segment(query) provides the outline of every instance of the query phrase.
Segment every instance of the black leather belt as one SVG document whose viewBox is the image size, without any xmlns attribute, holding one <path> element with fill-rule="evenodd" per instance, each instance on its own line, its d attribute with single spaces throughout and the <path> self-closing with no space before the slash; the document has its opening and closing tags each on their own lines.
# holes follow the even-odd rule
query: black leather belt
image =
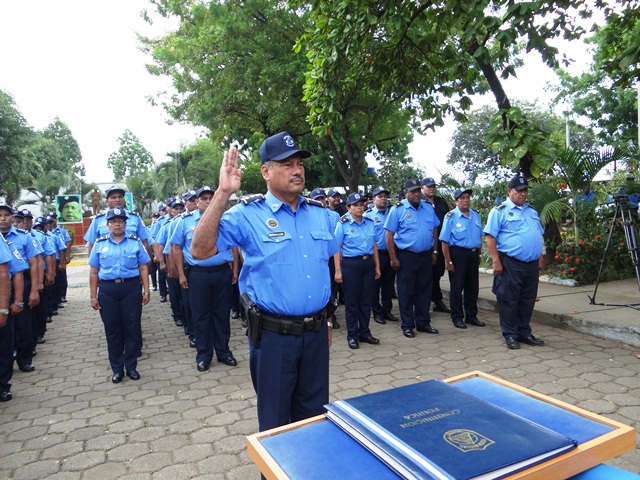
<svg viewBox="0 0 640 480">
<path fill-rule="evenodd" d="M 136 276 L 134 277 L 126 278 L 122 278 L 107 280 L 100 280 L 101 282 L 114 283 L 126 283 L 135 281 L 140 282 L 140 276 Z"/>
<path fill-rule="evenodd" d="M 451 246 L 448 248 L 453 249 L 457 249 L 464 250 L 472 252 L 476 252 L 481 250 L 481 248 L 468 248 L 457 246 Z"/>
<path fill-rule="evenodd" d="M 398 253 L 411 255 L 414 256 L 427 256 L 432 254 L 432 249 L 420 252 L 415 252 L 408 250 L 398 249 Z"/>
<path fill-rule="evenodd" d="M 260 313 L 262 320 L 262 328 L 269 331 L 287 335 L 301 335 L 304 333 L 312 331 L 319 331 L 326 320 L 326 315 L 324 310 L 313 315 L 307 316 L 281 316 L 268 313 Z"/>
<path fill-rule="evenodd" d="M 526 265 L 530 265 L 539 261 L 538 259 L 530 261 L 523 261 L 516 258 L 508 255 L 502 252 L 499 252 L 499 255 L 502 256 L 506 257 L 511 260 L 518 263 Z"/>
<path fill-rule="evenodd" d="M 204 267 L 202 266 L 188 265 L 188 267 L 190 271 L 210 273 L 218 272 L 229 268 L 228 264 L 226 263 L 220 265 L 214 266 Z"/>
<path fill-rule="evenodd" d="M 367 260 L 373 258 L 372 255 L 364 255 L 362 256 L 358 256 L 344 257 L 341 259 L 346 260 Z"/>
</svg>

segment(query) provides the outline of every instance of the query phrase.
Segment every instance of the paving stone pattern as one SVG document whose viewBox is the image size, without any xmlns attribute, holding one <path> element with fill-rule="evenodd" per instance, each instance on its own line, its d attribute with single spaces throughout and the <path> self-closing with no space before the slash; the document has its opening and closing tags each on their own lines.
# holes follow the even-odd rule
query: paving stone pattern
<svg viewBox="0 0 640 480">
<path fill-rule="evenodd" d="M 152 302 L 143 309 L 144 349 L 138 365 L 142 380 L 112 384 L 102 324 L 98 313 L 90 309 L 88 287 L 69 288 L 67 305 L 54 320 L 34 362 L 37 371 L 27 374 L 14 369 L 12 401 L 0 404 L 0 479 L 26 480 L 33 479 L 105 480 L 110 479 L 218 479 L 241 480 L 259 477 L 258 470 L 249 459 L 244 438 L 257 430 L 256 401 L 249 375 L 246 338 L 238 320 L 232 320 L 232 350 L 240 365 L 234 368 L 214 362 L 209 372 L 197 373 L 194 349 L 189 348 L 187 337 L 171 320 L 169 303 L 159 303 L 158 292 L 152 292 Z M 418 334 L 414 340 L 403 337 L 397 323 L 372 324 L 372 333 L 382 341 L 378 346 L 363 344 L 359 350 L 348 349 L 342 307 L 337 316 L 343 328 L 335 331 L 331 357 L 331 400 L 341 399 L 430 379 L 444 378 L 478 369 L 635 427 L 640 425 L 640 362 L 633 347 L 546 324 L 534 324 L 534 334 L 548 342 L 543 348 L 523 345 L 520 350 L 507 350 L 501 337 L 496 313 L 483 311 L 481 317 L 489 326 L 482 328 L 455 329 L 446 314 L 433 314 L 432 324 L 441 331 L 439 335 Z M 637 449 L 607 463 L 634 472 L 640 472 L 640 455 Z M 327 460 L 331 460 L 331 445 L 325 445 Z"/>
</svg>

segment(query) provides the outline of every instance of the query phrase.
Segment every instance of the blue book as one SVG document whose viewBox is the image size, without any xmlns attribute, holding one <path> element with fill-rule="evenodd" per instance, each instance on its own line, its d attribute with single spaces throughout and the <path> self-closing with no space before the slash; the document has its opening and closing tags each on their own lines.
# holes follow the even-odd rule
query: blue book
<svg viewBox="0 0 640 480">
<path fill-rule="evenodd" d="M 327 417 L 401 476 L 407 479 L 499 479 L 576 448 L 576 441 L 505 410 L 438 380 L 424 382 L 331 403 L 325 406 Z"/>
</svg>

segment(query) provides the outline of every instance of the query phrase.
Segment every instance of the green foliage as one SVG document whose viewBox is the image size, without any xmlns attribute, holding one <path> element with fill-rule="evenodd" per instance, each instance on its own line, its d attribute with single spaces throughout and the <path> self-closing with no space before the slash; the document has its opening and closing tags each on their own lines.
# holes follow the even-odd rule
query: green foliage
<svg viewBox="0 0 640 480">
<path fill-rule="evenodd" d="M 118 139 L 119 147 L 117 151 L 110 154 L 107 161 L 107 165 L 112 169 L 116 183 L 128 176 L 135 176 L 145 172 L 155 163 L 151 154 L 143 145 L 140 141 L 128 128 L 123 133 Z"/>
<path fill-rule="evenodd" d="M 386 160 L 381 166 L 376 173 L 377 180 L 373 186 L 382 185 L 391 192 L 390 198 L 393 202 L 396 194 L 403 191 L 404 183 L 411 178 L 416 178 L 421 179 L 426 176 L 425 172 L 419 167 L 404 158 L 393 157 Z"/>
<path fill-rule="evenodd" d="M 82 156 L 77 142 L 68 126 L 57 117 L 41 132 L 40 139 L 43 148 L 46 149 L 46 154 L 40 155 L 39 160 L 45 171 L 50 171 L 54 170 L 62 172 L 71 172 L 81 176 L 85 176 L 85 169 L 81 162 Z"/>
</svg>

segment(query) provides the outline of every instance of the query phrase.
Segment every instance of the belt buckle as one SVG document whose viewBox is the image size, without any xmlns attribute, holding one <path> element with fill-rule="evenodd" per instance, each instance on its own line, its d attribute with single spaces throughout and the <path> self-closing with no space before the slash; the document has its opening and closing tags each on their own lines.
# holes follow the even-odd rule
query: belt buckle
<svg viewBox="0 0 640 480">
<path fill-rule="evenodd" d="M 369 257 L 369 255 L 364 255 L 362 258 L 362 260 L 367 260 Z"/>
<path fill-rule="evenodd" d="M 122 283 L 124 280 L 121 278 L 117 278 L 119 279 L 115 279 L 114 282 L 115 283 Z"/>
</svg>

